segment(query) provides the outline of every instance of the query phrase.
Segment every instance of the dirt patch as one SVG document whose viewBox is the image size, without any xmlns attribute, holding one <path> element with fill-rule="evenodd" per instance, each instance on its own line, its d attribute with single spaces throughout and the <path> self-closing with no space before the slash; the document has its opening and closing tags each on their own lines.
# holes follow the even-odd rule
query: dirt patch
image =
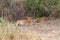
<svg viewBox="0 0 60 40">
<path fill-rule="evenodd" d="M 31 30 L 37 33 L 37 34 L 41 39 L 42 40 L 60 40 L 60 19 L 55 19 L 57 20 L 50 20 L 46 22 L 42 23 L 37 23 L 34 25 L 28 27 L 28 26 L 21 27 L 24 28 L 25 30 L 25 28 L 29 30 Z"/>
</svg>

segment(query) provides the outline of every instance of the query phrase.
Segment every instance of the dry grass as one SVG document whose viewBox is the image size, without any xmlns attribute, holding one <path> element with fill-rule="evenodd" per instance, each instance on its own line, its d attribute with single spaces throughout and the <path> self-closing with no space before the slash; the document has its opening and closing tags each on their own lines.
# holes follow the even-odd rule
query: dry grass
<svg viewBox="0 0 60 40">
<path fill-rule="evenodd" d="M 25 31 L 25 30 L 19 27 L 14 26 L 14 24 L 10 23 L 5 23 L 4 21 L 4 25 L 1 21 L 0 26 L 0 40 L 39 40 L 39 39 L 36 33 L 30 30 Z M 2 24 L 2 25 L 1 26 L 1 24 Z M 5 24 L 6 24 L 6 25 L 5 26 Z"/>
</svg>

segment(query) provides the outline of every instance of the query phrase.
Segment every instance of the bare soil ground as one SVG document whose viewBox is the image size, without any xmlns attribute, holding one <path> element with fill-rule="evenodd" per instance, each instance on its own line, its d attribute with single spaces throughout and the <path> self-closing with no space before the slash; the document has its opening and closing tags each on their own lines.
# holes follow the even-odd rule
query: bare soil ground
<svg viewBox="0 0 60 40">
<path fill-rule="evenodd" d="M 31 30 L 31 31 L 36 33 L 39 38 L 39 40 L 60 40 L 60 19 L 55 19 L 57 20 L 50 20 L 46 22 L 40 23 L 35 23 L 34 25 L 30 26 L 21 26 L 19 27 L 24 29 L 24 31 Z"/>
</svg>

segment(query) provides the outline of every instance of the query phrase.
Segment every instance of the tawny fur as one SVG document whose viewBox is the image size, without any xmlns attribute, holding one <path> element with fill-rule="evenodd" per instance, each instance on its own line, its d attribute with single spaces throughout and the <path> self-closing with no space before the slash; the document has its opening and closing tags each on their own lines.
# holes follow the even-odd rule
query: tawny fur
<svg viewBox="0 0 60 40">
<path fill-rule="evenodd" d="M 32 17 L 26 17 L 26 20 L 31 21 L 32 19 Z"/>
<path fill-rule="evenodd" d="M 35 19 L 35 22 L 39 23 L 42 22 L 46 22 L 48 19 L 48 17 L 41 17 L 43 18 L 39 18 Z"/>
<path fill-rule="evenodd" d="M 30 26 L 31 24 L 31 17 L 27 17 L 27 19 L 21 20 L 17 20 L 16 22 L 16 26 Z"/>
<path fill-rule="evenodd" d="M 16 22 L 16 26 L 29 26 L 34 24 L 33 21 L 35 21 L 36 23 L 45 22 L 48 20 L 48 17 L 36 18 L 38 19 L 32 20 L 32 18 L 30 17 L 26 18 L 28 19 L 22 20 L 17 20 Z"/>
<path fill-rule="evenodd" d="M 16 22 L 16 26 L 30 26 L 30 21 L 24 20 L 17 20 Z"/>
</svg>

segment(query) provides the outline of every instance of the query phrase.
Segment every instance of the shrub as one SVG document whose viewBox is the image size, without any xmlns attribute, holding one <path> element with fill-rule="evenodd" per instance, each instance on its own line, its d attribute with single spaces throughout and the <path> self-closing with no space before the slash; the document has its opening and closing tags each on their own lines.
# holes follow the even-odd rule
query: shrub
<svg viewBox="0 0 60 40">
<path fill-rule="evenodd" d="M 60 3 L 59 0 L 27 0 L 26 2 L 26 6 L 28 11 L 31 11 L 31 13 L 33 16 L 34 17 L 40 17 L 47 16 L 51 18 L 54 16 L 55 18 L 55 14 L 57 14 L 57 17 L 59 15 L 58 10 L 60 12 L 59 8 L 60 10 L 59 6 L 60 8 L 59 3 Z M 54 11 L 56 10 L 56 13 Z"/>
<path fill-rule="evenodd" d="M 44 0 L 27 0 L 26 2 L 26 6 L 27 10 L 31 11 L 32 15 L 35 17 L 42 17 L 44 13 L 45 9 L 45 7 L 43 3 L 46 1 Z"/>
</svg>

